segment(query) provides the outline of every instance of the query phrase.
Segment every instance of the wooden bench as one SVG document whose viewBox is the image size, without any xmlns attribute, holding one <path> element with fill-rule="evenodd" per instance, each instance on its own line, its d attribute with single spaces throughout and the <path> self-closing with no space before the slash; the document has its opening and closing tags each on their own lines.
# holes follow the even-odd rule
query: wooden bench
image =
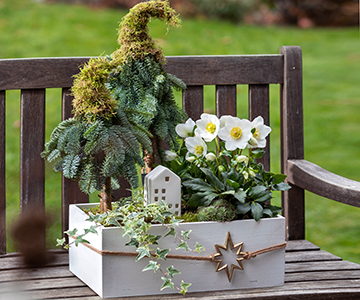
<svg viewBox="0 0 360 300">
<path fill-rule="evenodd" d="M 360 299 L 360 265 L 346 261 L 325 251 L 305 240 L 304 190 L 347 204 L 360 207 L 360 183 L 346 179 L 326 171 L 304 159 L 303 132 L 302 86 L 302 59 L 301 48 L 295 47 L 281 47 L 279 55 L 198 56 L 168 57 L 168 63 L 164 69 L 184 80 L 188 88 L 183 94 L 183 107 L 191 118 L 197 119 L 203 111 L 203 90 L 205 85 L 216 85 L 216 112 L 219 116 L 226 114 L 236 115 L 236 85 L 249 85 L 248 103 L 250 120 L 261 114 L 269 125 L 269 84 L 280 84 L 281 132 L 281 154 L 282 172 L 288 175 L 288 180 L 293 189 L 282 194 L 283 214 L 286 218 L 288 245 L 286 249 L 286 264 L 285 285 L 281 287 L 223 292 L 199 293 L 189 293 L 185 299 Z M 63 118 L 68 118 L 71 114 L 71 98 L 69 88 L 72 84 L 72 75 L 78 73 L 80 64 L 90 58 L 72 58 L 5 59 L 0 61 L 0 299 L 9 299 L 16 290 L 25 299 L 100 299 L 92 291 L 68 271 L 68 257 L 65 251 L 51 251 L 55 259 L 45 267 L 29 269 L 24 267 L 18 254 L 6 253 L 6 231 L 5 214 L 6 210 L 5 181 L 5 90 L 21 89 L 20 210 L 22 214 L 35 207 L 43 211 L 46 200 L 44 196 L 45 164 L 39 154 L 43 150 L 45 130 L 45 89 L 50 88 L 62 88 L 62 108 Z M 68 205 L 75 201 L 79 203 L 88 201 L 88 196 L 80 192 L 76 183 L 63 178 L 62 187 L 62 219 L 63 229 L 67 229 L 68 213 Z M 163 296 L 140 297 L 142 299 L 184 299 L 179 295 Z M 266 148 L 267 154 L 262 160 L 268 170 L 270 165 L 269 147 Z M 39 234 L 39 238 L 45 240 L 44 234 Z"/>
</svg>

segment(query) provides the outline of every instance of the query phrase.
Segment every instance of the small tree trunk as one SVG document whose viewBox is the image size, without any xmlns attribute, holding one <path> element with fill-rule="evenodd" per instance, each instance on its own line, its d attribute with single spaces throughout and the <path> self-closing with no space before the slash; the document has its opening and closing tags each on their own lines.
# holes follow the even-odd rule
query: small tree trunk
<svg viewBox="0 0 360 300">
<path fill-rule="evenodd" d="M 111 177 L 107 177 L 106 180 L 105 184 L 103 184 L 102 189 L 100 196 L 101 197 L 100 202 L 100 211 L 103 212 L 107 212 L 107 210 L 111 210 L 112 209 L 111 196 Z"/>
<path fill-rule="evenodd" d="M 152 154 L 149 154 L 148 151 L 145 151 L 144 164 L 145 162 L 145 173 L 147 174 L 153 170 L 153 167 L 155 163 L 155 159 L 156 143 L 155 137 L 154 137 L 150 139 L 152 143 Z"/>
</svg>

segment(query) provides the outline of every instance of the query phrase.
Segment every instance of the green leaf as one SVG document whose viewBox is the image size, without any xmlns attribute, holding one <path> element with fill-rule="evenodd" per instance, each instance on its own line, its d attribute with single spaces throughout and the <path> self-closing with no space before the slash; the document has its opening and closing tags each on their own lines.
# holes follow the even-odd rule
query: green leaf
<svg viewBox="0 0 360 300">
<path fill-rule="evenodd" d="M 281 182 L 283 183 L 276 184 L 274 187 L 275 190 L 280 191 L 286 191 L 290 189 L 292 187 L 289 184 L 285 183 Z"/>
<path fill-rule="evenodd" d="M 253 202 L 251 204 L 251 211 L 253 218 L 254 216 L 255 221 L 261 220 L 259 219 L 262 217 L 263 213 L 263 208 L 259 203 Z"/>
<path fill-rule="evenodd" d="M 78 231 L 78 229 L 74 228 L 76 229 L 65 231 L 66 234 L 71 237 L 74 236 L 75 236 Z"/>
<path fill-rule="evenodd" d="M 160 267 L 158 263 L 156 261 L 150 260 L 148 265 L 141 271 L 145 272 L 143 271 L 153 270 L 155 274 Z"/>
<path fill-rule="evenodd" d="M 282 174 L 274 174 L 271 176 L 273 179 L 273 184 L 278 184 L 283 182 L 287 177 L 286 175 Z"/>
<path fill-rule="evenodd" d="M 213 192 L 214 190 L 214 189 L 211 185 L 207 183 L 202 179 L 198 178 L 194 178 L 194 179 L 187 180 L 182 183 L 184 186 L 195 191 L 206 192 L 204 191 Z"/>
<path fill-rule="evenodd" d="M 169 227 L 171 228 L 167 228 L 170 230 L 164 235 L 164 237 L 169 236 L 175 236 L 176 234 L 175 229 L 173 227 Z"/>
<path fill-rule="evenodd" d="M 192 195 L 187 203 L 188 206 L 196 206 L 194 207 L 201 206 L 208 206 L 215 198 L 219 196 L 217 193 L 211 192 L 212 193 L 206 192 L 199 192 L 197 193 Z"/>
<path fill-rule="evenodd" d="M 61 238 L 63 239 L 59 239 L 55 240 L 57 241 L 56 247 L 61 246 L 61 248 L 64 244 L 66 240 L 65 238 Z"/>
<path fill-rule="evenodd" d="M 160 290 L 162 291 L 163 289 L 168 288 L 172 288 L 170 289 L 174 290 L 174 285 L 171 280 L 171 279 L 165 277 L 161 277 L 161 278 L 164 282 Z"/>
<path fill-rule="evenodd" d="M 181 272 L 177 270 L 171 265 L 171 266 L 167 268 L 168 274 L 172 279 L 173 277 L 173 275 L 178 274 L 182 273 Z"/>
<path fill-rule="evenodd" d="M 185 294 L 188 290 L 188 288 L 193 284 L 189 283 L 185 283 L 184 281 L 182 281 L 180 287 L 181 285 L 181 291 L 178 293 L 185 295 Z"/>
<path fill-rule="evenodd" d="M 186 242 L 184 241 L 178 245 L 176 249 L 177 250 L 182 248 L 186 250 L 187 252 L 188 250 L 188 246 Z"/>
<path fill-rule="evenodd" d="M 237 182 L 233 180 L 228 178 L 226 181 L 227 184 L 235 189 L 238 189 L 240 186 L 241 185 Z"/>
<path fill-rule="evenodd" d="M 77 236 L 75 240 L 75 246 L 77 246 L 81 243 L 85 243 L 90 244 L 90 242 L 84 239 L 83 240 L 83 235 L 79 235 L 81 236 Z"/>
<path fill-rule="evenodd" d="M 96 226 L 92 225 L 94 226 L 92 226 L 88 229 L 86 229 L 84 230 L 85 234 L 90 233 L 98 234 L 97 229 L 96 231 Z"/>
<path fill-rule="evenodd" d="M 205 249 L 205 248 L 197 242 L 196 242 L 194 251 L 200 253 L 206 250 Z"/>
<path fill-rule="evenodd" d="M 242 214 L 244 215 L 249 212 L 251 208 L 249 204 L 250 203 L 242 203 L 238 205 L 237 204 L 237 208 L 236 213 L 238 214 Z"/>
<path fill-rule="evenodd" d="M 138 261 L 145 257 L 145 256 L 150 257 L 151 257 L 151 255 L 149 249 L 145 247 L 139 247 L 139 249 L 138 247 L 136 251 L 140 254 L 136 257 L 136 261 Z"/>
<path fill-rule="evenodd" d="M 211 185 L 212 186 L 218 191 L 223 191 L 225 190 L 225 186 L 215 175 L 210 169 L 205 168 L 201 168 L 201 171 L 205 174 L 208 181 Z"/>
<path fill-rule="evenodd" d="M 158 258 L 165 260 L 166 260 L 166 256 L 170 251 L 170 249 L 161 249 L 157 248 L 156 253 Z"/>
<path fill-rule="evenodd" d="M 189 235 L 192 231 L 193 230 L 189 230 L 185 231 L 181 231 L 181 235 L 185 238 L 183 239 L 190 239 L 189 236 Z"/>
<path fill-rule="evenodd" d="M 242 189 L 238 190 L 235 194 L 234 192 L 234 196 L 239 202 L 244 203 L 245 203 L 246 194 L 245 191 L 244 191 Z"/>
<path fill-rule="evenodd" d="M 257 148 L 257 149 L 251 151 L 251 157 L 255 159 L 259 159 L 260 158 L 264 155 L 265 151 L 265 150 L 261 148 Z"/>
<path fill-rule="evenodd" d="M 264 209 L 263 210 L 263 214 L 269 216 L 269 217 L 273 217 L 273 212 L 270 210 L 272 209 L 266 208 Z"/>
</svg>

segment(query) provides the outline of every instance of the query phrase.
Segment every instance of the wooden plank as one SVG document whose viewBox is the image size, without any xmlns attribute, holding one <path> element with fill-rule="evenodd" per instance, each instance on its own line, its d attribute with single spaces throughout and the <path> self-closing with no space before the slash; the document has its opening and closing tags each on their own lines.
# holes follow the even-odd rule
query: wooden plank
<svg viewBox="0 0 360 300">
<path fill-rule="evenodd" d="M 183 108 L 187 113 L 189 118 L 191 118 L 195 121 L 200 118 L 200 116 L 203 112 L 204 108 L 203 107 L 203 86 L 188 86 L 186 90 L 183 93 Z"/>
<path fill-rule="evenodd" d="M 257 116 L 261 116 L 264 120 L 264 124 L 269 126 L 270 122 L 269 98 L 269 84 L 254 85 L 256 84 L 249 84 L 249 94 L 248 98 L 249 104 L 249 117 L 250 121 L 254 120 Z M 265 154 L 262 158 L 257 161 L 261 162 L 264 166 L 265 170 L 270 171 L 270 138 L 269 136 L 266 138 L 267 142 L 265 149 Z"/>
<path fill-rule="evenodd" d="M 56 278 L 72 277 L 74 276 L 69 270 L 68 264 L 64 266 L 50 267 L 41 268 L 25 269 L 8 270 L 4 271 L 0 271 L 1 281 L 2 282 L 30 280 L 34 280 Z"/>
<path fill-rule="evenodd" d="M 5 152 L 5 139 L 6 135 L 5 128 L 5 98 L 5 91 L 1 90 L 0 93 L 0 254 L 6 254 L 6 192 L 5 159 L 6 161 Z"/>
<path fill-rule="evenodd" d="M 236 84 L 249 84 L 279 83 L 283 82 L 283 55 L 240 55 L 238 56 L 179 56 L 167 57 L 167 63 L 164 67 L 167 72 L 171 73 L 184 80 L 186 84 L 195 85 Z M 70 58 L 40 58 L 18 59 L 4 59 L 0 61 L 0 90 L 19 89 L 68 87 L 72 85 L 73 80 L 72 75 L 79 73 L 79 66 L 88 61 L 89 57 L 74 57 Z"/>
<path fill-rule="evenodd" d="M 331 261 L 337 261 L 341 260 L 341 258 L 330 253 L 322 250 L 318 250 L 320 251 L 314 251 L 294 252 L 286 252 L 285 255 L 285 263 L 308 262 Z"/>
<path fill-rule="evenodd" d="M 320 250 L 320 248 L 312 243 L 306 240 L 289 240 L 291 241 L 287 241 L 286 252 L 301 251 L 315 251 Z"/>
<path fill-rule="evenodd" d="M 5 256 L 1 258 L 0 259 L 0 271 L 20 269 L 25 269 L 26 267 L 24 264 L 21 256 L 16 256 L 8 255 L 10 256 Z M 51 262 L 47 264 L 47 267 L 63 266 L 67 266 L 69 263 L 69 259 L 68 254 L 69 253 L 66 252 L 59 254 L 53 254 L 52 258 L 53 258 Z"/>
<path fill-rule="evenodd" d="M 21 213 L 35 209 L 38 211 L 45 211 L 44 189 L 45 177 L 44 161 L 39 154 L 44 150 L 45 134 L 45 89 L 39 89 L 35 90 L 21 90 L 21 134 L 20 175 L 20 207 Z"/>
<path fill-rule="evenodd" d="M 281 161 L 282 165 L 281 169 L 282 173 L 288 175 L 287 171 L 287 161 L 290 159 L 304 159 L 303 129 L 303 116 L 302 61 L 301 47 L 295 46 L 288 46 L 286 47 L 281 47 L 280 53 L 284 55 L 284 83 L 280 85 L 281 129 Z M 287 237 L 288 240 L 296 240 L 305 238 L 305 220 L 304 213 L 305 209 L 304 202 L 304 190 L 295 186 L 287 192 L 282 192 L 282 204 L 284 215 L 286 219 Z"/>
<path fill-rule="evenodd" d="M 72 76 L 78 73 L 80 65 L 89 60 L 89 57 L 75 57 L 71 58 L 39 58 L 17 59 L 6 59 L 0 60 L 0 89 L 8 90 L 13 89 L 23 89 L 46 88 L 59 88 L 72 86 L 73 82 Z"/>
<path fill-rule="evenodd" d="M 290 263 L 286 263 L 285 266 L 285 272 L 286 274 L 291 273 L 300 273 L 320 271 L 341 271 L 360 270 L 360 265 L 357 264 L 352 262 L 346 261 L 329 261 L 331 262 L 325 261 L 321 261 L 323 262 L 310 262 Z"/>
<path fill-rule="evenodd" d="M 286 282 L 291 282 L 308 281 L 315 282 L 313 281 L 332 280 L 343 280 L 360 279 L 360 271 L 358 270 L 345 271 L 341 270 L 333 270 L 335 271 L 322 272 L 324 271 L 319 272 L 313 271 L 314 272 L 298 273 L 291 273 L 286 276 Z"/>
<path fill-rule="evenodd" d="M 236 85 L 216 85 L 216 113 L 219 118 L 224 115 L 230 115 L 235 116 L 237 115 L 236 90 Z"/>
<path fill-rule="evenodd" d="M 258 84 L 283 83 L 283 55 L 245 55 L 227 56 L 178 56 L 166 57 L 168 63 L 164 67 L 167 72 L 175 75 L 180 78 L 188 85 L 222 85 L 245 84 Z"/>
<path fill-rule="evenodd" d="M 346 204 L 358 207 L 360 207 L 360 182 L 352 180 L 346 178 L 330 172 L 308 161 L 301 159 L 288 160 L 288 178 L 289 182 L 309 191 L 324 197 Z"/>
<path fill-rule="evenodd" d="M 89 196 L 80 190 L 78 183 L 78 181 L 71 180 L 62 176 L 62 228 L 63 236 L 67 238 L 67 237 L 64 233 L 64 231 L 68 230 L 69 216 L 69 205 L 76 203 L 85 203 L 89 202 Z M 72 109 L 73 109 L 72 103 L 73 97 L 71 94 L 70 88 L 62 88 L 62 120 L 64 120 L 73 117 Z"/>
</svg>

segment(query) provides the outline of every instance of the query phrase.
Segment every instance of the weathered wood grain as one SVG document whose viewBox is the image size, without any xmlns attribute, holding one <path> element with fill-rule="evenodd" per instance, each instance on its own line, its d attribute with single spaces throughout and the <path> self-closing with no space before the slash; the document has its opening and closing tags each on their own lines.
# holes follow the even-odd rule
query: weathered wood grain
<svg viewBox="0 0 360 300">
<path fill-rule="evenodd" d="M 317 272 L 322 271 L 320 272 L 333 271 L 339 271 L 339 270 L 343 271 L 360 270 L 360 265 L 352 262 L 338 260 L 340 261 L 332 261 L 310 262 L 290 263 L 286 263 L 285 268 L 285 273 L 296 273 L 313 272 Z"/>
<path fill-rule="evenodd" d="M 303 128 L 303 108 L 302 103 L 303 99 L 302 78 L 302 55 L 300 47 L 296 46 L 283 46 L 279 52 L 284 55 L 284 81 L 280 86 L 281 128 L 281 162 L 282 166 L 281 169 L 282 173 L 287 175 L 287 163 L 288 159 L 304 159 Z M 282 204 L 284 215 L 287 221 L 287 238 L 296 240 L 305 238 L 304 193 L 302 189 L 298 187 L 294 187 L 288 191 L 282 193 Z"/>
<path fill-rule="evenodd" d="M 252 122 L 257 116 L 262 116 L 264 120 L 264 124 L 270 126 L 270 112 L 269 89 L 269 84 L 254 85 L 256 84 L 249 84 L 249 93 L 248 97 L 249 107 L 249 118 Z M 264 165 L 264 169 L 268 171 L 270 170 L 270 138 L 269 136 L 266 138 L 267 142 L 265 149 L 265 153 L 263 157 L 258 160 L 260 162 Z"/>
<path fill-rule="evenodd" d="M 346 204 L 358 207 L 360 207 L 360 182 L 348 179 L 330 172 L 308 161 L 301 159 L 288 160 L 288 178 L 289 182 L 309 191 L 324 197 Z"/>
<path fill-rule="evenodd" d="M 219 118 L 224 115 L 229 115 L 236 116 L 237 114 L 237 104 L 236 85 L 216 85 L 216 113 Z"/>
<path fill-rule="evenodd" d="M 5 166 L 5 119 L 5 91 L 0 89 L 0 254 L 6 253 L 6 184 L 6 179 L 5 175 L 6 171 Z"/>
<path fill-rule="evenodd" d="M 286 252 L 285 255 L 285 263 L 290 263 L 309 262 L 332 261 L 341 261 L 341 258 L 328 252 L 321 250 L 317 251 L 297 252 Z"/>
<path fill-rule="evenodd" d="M 307 240 L 289 240 L 288 242 L 287 240 L 286 252 L 303 251 L 316 251 L 320 250 L 320 248 Z"/>
<path fill-rule="evenodd" d="M 187 113 L 189 118 L 191 118 L 195 121 L 200 118 L 200 116 L 203 112 L 204 108 L 203 99 L 203 86 L 188 86 L 186 90 L 183 93 L 183 108 Z"/>
</svg>

